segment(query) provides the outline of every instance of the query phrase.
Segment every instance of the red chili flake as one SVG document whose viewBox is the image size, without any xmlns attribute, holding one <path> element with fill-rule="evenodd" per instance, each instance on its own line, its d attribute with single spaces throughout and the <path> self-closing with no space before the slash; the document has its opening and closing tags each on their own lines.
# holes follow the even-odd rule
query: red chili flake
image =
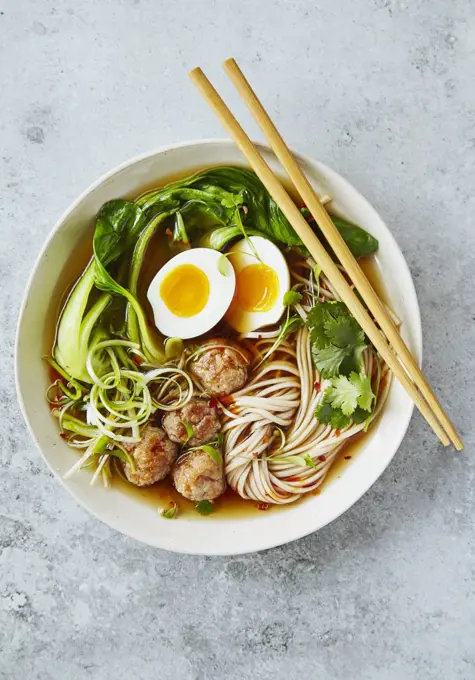
<svg viewBox="0 0 475 680">
<path fill-rule="evenodd" d="M 165 231 L 166 234 L 168 238 L 170 238 L 174 235 L 173 234 L 170 228 L 167 228 Z"/>
<path fill-rule="evenodd" d="M 208 405 L 210 408 L 214 408 L 217 407 L 218 403 L 218 400 L 214 397 L 213 397 L 209 400 Z"/>
<path fill-rule="evenodd" d="M 336 429 L 335 431 L 335 435 L 337 438 L 340 434 L 340 429 Z"/>
<path fill-rule="evenodd" d="M 152 321 L 151 323 L 150 319 L 147 319 L 147 326 L 150 328 L 154 327 L 153 326 Z"/>
<path fill-rule="evenodd" d="M 327 460 L 325 456 L 324 455 L 320 455 L 318 458 L 321 462 L 325 462 Z"/>
<path fill-rule="evenodd" d="M 270 438 L 269 435 L 265 434 L 267 435 L 264 435 L 263 440 L 264 442 L 268 442 Z"/>
<path fill-rule="evenodd" d="M 69 440 L 69 435 L 68 435 L 65 433 L 60 433 L 60 437 L 65 440 Z"/>
<path fill-rule="evenodd" d="M 350 455 L 346 456 L 345 455 L 344 459 L 347 460 L 351 459 L 353 457 Z"/>
<path fill-rule="evenodd" d="M 320 390 L 320 384 L 317 380 L 314 384 L 314 390 L 318 393 Z"/>
<path fill-rule="evenodd" d="M 228 405 L 233 403 L 234 402 L 234 398 L 230 395 L 229 395 L 221 397 L 221 401 L 222 403 Z"/>
<path fill-rule="evenodd" d="M 257 339 L 262 339 L 262 335 L 260 334 L 259 333 L 257 337 L 259 338 Z"/>
<path fill-rule="evenodd" d="M 132 360 L 136 365 L 140 365 L 141 363 L 141 361 L 140 357 L 133 355 L 131 356 Z"/>
<path fill-rule="evenodd" d="M 269 504 L 264 502 L 262 502 L 257 505 L 258 510 L 264 511 L 268 510 L 269 506 Z"/>
</svg>

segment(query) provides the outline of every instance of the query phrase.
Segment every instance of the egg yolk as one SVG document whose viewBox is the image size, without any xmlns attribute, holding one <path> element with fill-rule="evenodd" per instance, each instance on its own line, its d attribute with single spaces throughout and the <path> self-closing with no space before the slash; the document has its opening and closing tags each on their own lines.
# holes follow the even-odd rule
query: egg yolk
<svg viewBox="0 0 475 680">
<path fill-rule="evenodd" d="M 160 296 L 167 307 L 174 315 L 181 317 L 191 317 L 201 312 L 206 305 L 209 299 L 210 287 L 208 278 L 204 272 L 196 266 L 189 264 L 184 264 L 178 266 L 166 275 L 160 285 Z"/>
<path fill-rule="evenodd" d="M 242 269 L 237 275 L 236 280 L 236 291 L 233 306 L 249 312 L 262 312 L 269 311 L 276 304 L 279 294 L 279 280 L 275 270 L 264 264 L 251 264 Z"/>
</svg>

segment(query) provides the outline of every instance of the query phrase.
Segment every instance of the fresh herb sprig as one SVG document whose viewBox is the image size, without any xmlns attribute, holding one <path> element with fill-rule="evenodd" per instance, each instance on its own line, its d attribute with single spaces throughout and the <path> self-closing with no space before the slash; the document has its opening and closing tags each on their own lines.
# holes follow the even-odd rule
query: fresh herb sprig
<svg viewBox="0 0 475 680">
<path fill-rule="evenodd" d="M 310 338 L 314 362 L 322 378 L 332 378 L 342 375 L 347 376 L 352 372 L 361 373 L 361 358 L 366 345 L 364 333 L 356 321 L 350 314 L 345 304 L 338 301 L 325 301 L 315 305 L 310 312 L 307 319 L 307 324 L 310 331 Z"/>
<path fill-rule="evenodd" d="M 333 429 L 341 429 L 348 426 L 350 422 L 360 423 L 370 417 L 373 405 L 376 398 L 372 390 L 370 377 L 352 372 L 349 377 L 342 376 L 332 379 L 330 385 L 326 388 L 321 401 L 317 407 L 315 414 L 320 423 L 330 424 Z"/>
</svg>

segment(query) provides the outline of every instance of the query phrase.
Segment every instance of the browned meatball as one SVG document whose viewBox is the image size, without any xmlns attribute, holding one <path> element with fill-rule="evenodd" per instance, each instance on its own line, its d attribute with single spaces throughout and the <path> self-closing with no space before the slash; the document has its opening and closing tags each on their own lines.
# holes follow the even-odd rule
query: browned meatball
<svg viewBox="0 0 475 680">
<path fill-rule="evenodd" d="M 178 454 L 178 446 L 168 438 L 164 430 L 149 422 L 141 431 L 141 440 L 136 444 L 127 447 L 135 462 L 135 472 L 128 462 L 124 464 L 124 473 L 130 482 L 138 486 L 145 486 L 150 485 L 165 478 L 170 472 Z"/>
<path fill-rule="evenodd" d="M 193 501 L 212 500 L 218 497 L 224 492 L 226 485 L 223 462 L 218 465 L 209 454 L 201 449 L 197 449 L 186 454 L 179 459 L 175 464 L 173 471 L 173 478 L 176 488 L 180 494 Z"/>
<path fill-rule="evenodd" d="M 190 370 L 198 379 L 209 394 L 216 396 L 225 396 L 240 389 L 247 382 L 249 361 L 246 356 L 246 352 L 238 345 L 223 338 L 213 338 L 203 345 L 204 352 L 191 364 Z M 212 347 L 217 344 L 220 347 Z M 211 348 L 206 350 L 207 345 Z"/>
<path fill-rule="evenodd" d="M 197 446 L 204 444 L 213 440 L 220 428 L 220 423 L 216 408 L 209 406 L 206 401 L 197 399 L 192 399 L 182 408 L 166 413 L 162 419 L 162 426 L 171 440 L 178 443 L 183 444 L 187 443 L 191 446 Z M 188 439 L 188 433 L 183 423 L 189 424 L 193 432 L 193 436 Z"/>
</svg>

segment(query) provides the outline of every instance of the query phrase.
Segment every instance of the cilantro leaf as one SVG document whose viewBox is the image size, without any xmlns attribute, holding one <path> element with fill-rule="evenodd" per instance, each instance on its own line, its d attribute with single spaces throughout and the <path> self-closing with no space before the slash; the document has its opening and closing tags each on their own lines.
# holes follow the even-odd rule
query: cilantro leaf
<svg viewBox="0 0 475 680">
<path fill-rule="evenodd" d="M 349 376 L 353 371 L 359 373 L 362 368 L 362 355 L 364 350 L 366 346 L 362 345 L 357 347 L 342 361 L 339 372 L 342 376 L 343 375 Z"/>
<path fill-rule="evenodd" d="M 358 406 L 366 411 L 370 411 L 374 397 L 371 387 L 371 382 L 369 377 L 352 372 L 349 378 L 345 376 L 340 376 L 332 381 L 331 385 L 328 389 L 328 400 L 334 408 L 340 408 L 345 415 L 351 416 L 355 411 Z"/>
<path fill-rule="evenodd" d="M 336 347 L 332 345 L 330 345 L 322 349 L 312 348 L 312 355 L 316 366 L 321 375 L 328 378 L 338 376 L 343 360 L 348 357 L 348 349 Z"/>
<path fill-rule="evenodd" d="M 208 515 L 215 511 L 215 507 L 213 503 L 208 500 L 200 500 L 202 501 L 198 501 L 195 505 L 195 508 L 199 514 L 203 515 L 204 516 Z"/>
<path fill-rule="evenodd" d="M 364 333 L 356 321 L 353 317 L 348 316 L 346 317 L 331 317 L 324 322 L 325 334 L 332 344 L 338 347 L 356 346 L 364 344 Z"/>
<path fill-rule="evenodd" d="M 323 424 L 330 424 L 333 429 L 341 429 L 350 424 L 350 417 L 343 414 L 341 410 L 333 407 L 330 403 L 326 402 L 325 396 L 315 410 L 315 416 L 318 421 Z"/>
<path fill-rule="evenodd" d="M 312 346 L 312 353 L 314 361 L 322 377 L 335 377 L 341 374 L 348 375 L 353 371 L 359 372 L 361 367 L 361 356 L 365 346 L 365 336 L 355 319 L 351 316 L 346 306 L 341 301 L 326 301 L 314 305 L 307 318 L 307 324 L 310 330 L 310 339 Z"/>
<path fill-rule="evenodd" d="M 375 396 L 372 391 L 371 382 L 370 378 L 363 374 L 350 373 L 350 380 L 354 385 L 358 387 L 359 393 L 357 401 L 358 406 L 365 411 L 371 411 L 372 406 Z"/>
<path fill-rule="evenodd" d="M 370 414 L 375 396 L 372 390 L 370 377 L 352 372 L 349 377 L 341 375 L 333 379 L 325 390 L 323 397 L 316 409 L 315 416 L 320 423 L 330 424 L 333 429 L 341 429 L 349 425 L 351 421 L 356 424 L 364 422 Z"/>
<path fill-rule="evenodd" d="M 358 404 L 359 388 L 352 380 L 350 380 L 345 376 L 339 376 L 332 381 L 332 385 L 328 389 L 328 399 L 332 406 L 336 408 L 340 408 L 345 415 L 350 416 L 355 410 Z M 351 375 L 355 375 L 353 372 Z"/>
<path fill-rule="evenodd" d="M 338 409 L 334 409 L 334 411 L 330 420 L 331 427 L 334 429 L 344 429 L 349 425 L 351 421 L 350 417 L 342 413 L 342 411 Z"/>
<path fill-rule="evenodd" d="M 353 414 L 352 413 L 351 419 L 355 424 L 359 424 L 363 422 L 370 417 L 370 414 L 366 411 L 359 407 L 357 407 Z"/>
<path fill-rule="evenodd" d="M 325 399 L 325 394 L 323 398 L 316 408 L 314 415 L 319 422 L 325 424 L 329 424 L 332 416 L 335 410 Z"/>
<path fill-rule="evenodd" d="M 283 301 L 284 306 L 288 307 L 289 306 L 298 304 L 302 299 L 302 294 L 295 290 L 291 289 L 284 294 Z"/>
</svg>

